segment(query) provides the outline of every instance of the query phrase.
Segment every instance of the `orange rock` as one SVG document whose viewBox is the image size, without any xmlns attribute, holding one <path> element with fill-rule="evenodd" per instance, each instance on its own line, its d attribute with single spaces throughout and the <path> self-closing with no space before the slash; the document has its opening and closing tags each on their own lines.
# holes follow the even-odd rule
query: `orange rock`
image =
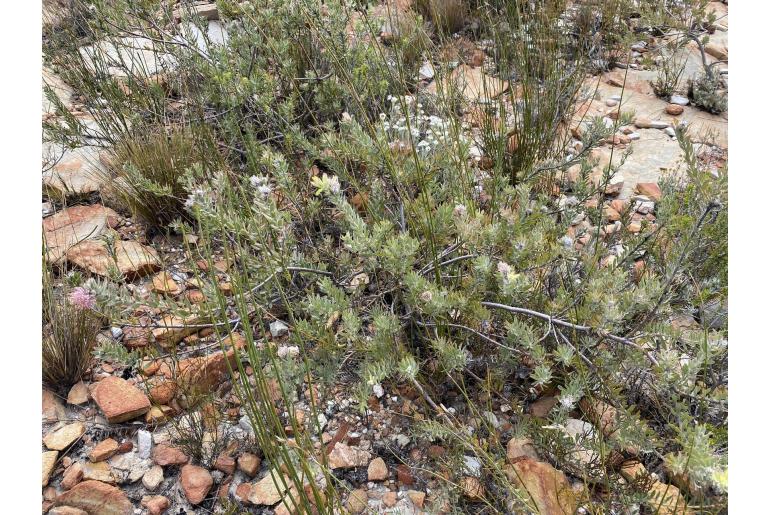
<svg viewBox="0 0 770 515">
<path fill-rule="evenodd" d="M 118 442 L 111 438 L 107 438 L 99 443 L 89 454 L 89 459 L 93 462 L 98 462 L 106 460 L 116 454 L 119 447 Z"/>
<path fill-rule="evenodd" d="M 527 492 L 530 500 L 535 506 L 538 513 L 553 515 L 571 515 L 577 511 L 578 503 L 574 492 L 564 473 L 556 469 L 546 462 L 540 462 L 528 457 L 520 457 L 511 465 L 507 465 L 506 474 L 513 484 L 519 486 Z"/>
<path fill-rule="evenodd" d="M 170 503 L 169 499 L 163 496 L 159 495 L 155 495 L 153 496 L 144 496 L 141 501 L 141 505 L 147 509 L 150 515 L 160 515 L 166 511 L 170 507 Z"/>
<path fill-rule="evenodd" d="M 210 473 L 204 468 L 186 463 L 182 468 L 180 476 L 180 482 L 186 498 L 193 505 L 200 504 L 206 497 L 213 485 L 213 479 Z"/>
<path fill-rule="evenodd" d="M 154 446 L 152 453 L 152 459 L 154 463 L 161 466 L 178 465 L 182 465 L 187 463 L 189 459 L 184 453 L 183 451 L 178 448 L 164 443 Z"/>
<path fill-rule="evenodd" d="M 652 200 L 656 202 L 660 201 L 662 197 L 662 192 L 659 186 L 655 183 L 637 183 L 635 189 L 638 194 L 647 196 Z"/>
<path fill-rule="evenodd" d="M 152 291 L 156 293 L 174 296 L 179 294 L 182 289 L 167 271 L 162 271 L 153 276 L 152 281 Z"/>
<path fill-rule="evenodd" d="M 146 395 L 137 388 L 121 378 L 114 376 L 110 376 L 97 383 L 92 393 L 93 398 L 110 423 L 118 423 L 133 419 L 146 413 L 151 407 L 150 402 Z"/>
<path fill-rule="evenodd" d="M 54 504 L 58 506 L 69 506 L 82 509 L 89 513 L 104 515 L 133 515 L 133 506 L 121 489 L 99 481 L 89 480 L 79 483 L 70 490 L 58 496 Z"/>
</svg>

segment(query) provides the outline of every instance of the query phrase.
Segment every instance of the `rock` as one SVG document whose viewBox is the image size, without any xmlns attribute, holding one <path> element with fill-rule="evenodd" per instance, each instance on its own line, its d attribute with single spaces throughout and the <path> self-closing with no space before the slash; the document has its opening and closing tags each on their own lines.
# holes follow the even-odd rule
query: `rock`
<svg viewBox="0 0 770 515">
<path fill-rule="evenodd" d="M 248 500 L 255 505 L 265 505 L 270 506 L 274 505 L 280 501 L 283 494 L 291 484 L 291 481 L 286 477 L 281 478 L 280 472 L 275 471 L 269 472 L 259 481 L 252 485 Z M 273 478 L 275 475 L 275 481 Z"/>
<path fill-rule="evenodd" d="M 146 395 L 136 387 L 120 377 L 110 376 L 97 383 L 92 393 L 93 398 L 110 423 L 120 423 L 133 419 L 146 413 L 150 408 L 150 402 Z"/>
<path fill-rule="evenodd" d="M 165 271 L 162 271 L 152 277 L 152 291 L 156 293 L 174 296 L 182 292 L 182 288 L 174 280 L 171 274 Z"/>
<path fill-rule="evenodd" d="M 217 458 L 214 464 L 214 468 L 226 474 L 231 474 L 235 473 L 236 463 L 235 459 L 230 456 L 224 454 L 220 454 Z"/>
<path fill-rule="evenodd" d="M 676 132 L 674 128 L 670 127 L 668 127 L 664 129 L 664 133 L 670 137 L 670 138 L 674 138 L 676 136 Z"/>
<path fill-rule="evenodd" d="M 69 506 L 58 506 L 60 507 L 55 507 L 48 511 L 48 515 L 90 515 L 84 510 L 83 510 Z"/>
<path fill-rule="evenodd" d="M 88 387 L 81 381 L 71 387 L 68 394 L 67 399 L 67 403 L 74 405 L 79 405 L 87 403 L 90 398 Z"/>
<path fill-rule="evenodd" d="M 69 490 L 82 481 L 83 477 L 83 471 L 82 466 L 80 462 L 76 462 L 66 469 L 63 475 L 61 483 L 61 487 L 65 490 Z"/>
<path fill-rule="evenodd" d="M 585 415 L 594 425 L 599 427 L 604 436 L 610 436 L 617 428 L 617 410 L 612 406 L 602 401 L 592 399 L 588 397 L 584 397 L 578 404 L 581 410 Z"/>
<path fill-rule="evenodd" d="M 533 416 L 539 418 L 545 418 L 554 406 L 558 403 L 558 398 L 551 396 L 545 396 L 540 398 L 534 402 L 529 406 L 529 413 Z"/>
<path fill-rule="evenodd" d="M 85 432 L 85 425 L 81 422 L 73 422 L 75 423 L 68 424 L 48 434 L 43 438 L 43 442 L 49 450 L 54 450 L 59 451 L 63 450 L 79 439 Z"/>
<path fill-rule="evenodd" d="M 717 298 L 706 301 L 698 310 L 698 320 L 702 326 L 708 329 L 715 330 L 720 330 L 724 328 L 728 318 L 728 303 L 727 299 Z"/>
<path fill-rule="evenodd" d="M 42 175 L 43 185 L 47 191 L 61 198 L 72 195 L 83 195 L 99 191 L 103 184 L 106 176 L 106 171 L 100 161 L 98 147 L 82 147 L 72 150 L 66 150 L 60 160 L 49 170 L 44 171 Z"/>
<path fill-rule="evenodd" d="M 166 511 L 170 507 L 170 503 L 169 499 L 164 496 L 158 495 L 152 496 L 146 496 L 142 497 L 141 501 L 141 505 L 147 509 L 150 515 L 160 515 Z"/>
<path fill-rule="evenodd" d="M 621 466 L 620 473 L 626 480 L 647 488 L 649 497 L 647 504 L 657 515 L 690 515 L 694 513 L 687 505 L 685 499 L 677 487 L 663 483 L 650 475 L 641 463 L 633 461 L 628 461 Z"/>
<path fill-rule="evenodd" d="M 656 202 L 660 201 L 662 197 L 662 192 L 659 186 L 655 183 L 637 183 L 635 189 L 636 193 L 647 196 L 652 200 Z"/>
<path fill-rule="evenodd" d="M 396 493 L 397 492 L 389 491 L 382 495 L 382 502 L 384 506 L 389 508 L 395 506 L 398 501 L 398 497 Z"/>
<path fill-rule="evenodd" d="M 119 240 L 114 242 L 114 260 L 106 241 L 100 240 L 88 240 L 77 244 L 66 251 L 65 256 L 69 262 L 94 274 L 102 276 L 109 276 L 111 269 L 116 269 L 122 275 L 129 279 L 142 276 L 160 269 L 161 264 L 160 259 L 154 248 L 140 244 L 139 242 Z"/>
<path fill-rule="evenodd" d="M 534 506 L 538 513 L 553 515 L 573 515 L 577 509 L 577 500 L 570 484 L 564 473 L 554 468 L 548 463 L 540 462 L 528 457 L 520 457 L 511 465 L 507 466 L 506 473 L 510 481 L 524 491 L 526 496 Z"/>
<path fill-rule="evenodd" d="M 346 468 L 351 468 L 367 466 L 371 458 L 370 452 L 364 450 L 351 447 L 338 441 L 328 456 L 328 464 L 331 469 Z"/>
<path fill-rule="evenodd" d="M 138 443 L 137 450 L 138 454 L 141 459 L 149 459 L 151 455 L 152 447 L 152 434 L 148 431 L 140 429 L 137 433 L 137 437 Z"/>
<path fill-rule="evenodd" d="M 99 443 L 89 454 L 89 459 L 93 462 L 98 462 L 106 460 L 116 454 L 119 447 L 118 442 L 111 438 L 107 438 Z"/>
<path fill-rule="evenodd" d="M 378 457 L 369 463 L 367 471 L 367 476 L 369 481 L 385 481 L 388 477 L 388 470 L 387 466 L 385 462 L 382 458 Z"/>
<path fill-rule="evenodd" d="M 83 462 L 82 464 L 83 480 L 94 480 L 112 484 L 116 482 L 109 465 L 104 462 L 93 463 L 89 462 Z"/>
<path fill-rule="evenodd" d="M 469 499 L 475 501 L 483 499 L 485 494 L 485 488 L 477 477 L 469 476 L 465 476 L 460 481 L 460 488 L 465 496 Z"/>
<path fill-rule="evenodd" d="M 198 332 L 200 328 L 195 326 L 206 322 L 206 320 L 198 315 L 194 315 L 184 318 L 171 315 L 166 315 L 158 321 L 158 327 L 154 328 L 151 333 L 156 341 L 162 346 L 167 347 L 171 347 L 186 337 Z"/>
<path fill-rule="evenodd" d="M 728 61 L 728 50 L 726 46 L 713 42 L 707 42 L 704 49 L 706 53 L 721 61 Z"/>
<path fill-rule="evenodd" d="M 288 334 L 289 329 L 287 325 L 280 320 L 275 320 L 269 324 L 270 331 L 273 338 L 276 338 Z"/>
<path fill-rule="evenodd" d="M 671 125 L 669 123 L 661 120 L 651 120 L 647 118 L 641 117 L 635 118 L 634 124 L 637 128 L 644 129 L 664 129 L 669 127 Z"/>
<path fill-rule="evenodd" d="M 187 499 L 193 506 L 199 504 L 204 500 L 211 489 L 214 482 L 210 473 L 204 468 L 186 463 L 182 468 L 180 478 L 182 488 Z"/>
<path fill-rule="evenodd" d="M 425 499 L 427 494 L 424 492 L 413 490 L 408 490 L 407 495 L 417 508 L 422 509 L 424 506 Z"/>
<path fill-rule="evenodd" d="M 681 106 L 685 106 L 689 104 L 689 100 L 688 98 L 681 95 L 676 95 L 676 94 L 671 96 L 669 102 L 672 104 Z"/>
<path fill-rule="evenodd" d="M 123 329 L 123 343 L 128 349 L 133 349 L 146 347 L 150 343 L 150 339 L 152 332 L 149 328 L 143 327 L 128 327 L 128 326 Z"/>
<path fill-rule="evenodd" d="M 157 426 L 166 423 L 170 419 L 174 412 L 174 409 L 166 405 L 162 405 L 160 406 L 152 406 L 145 416 L 145 422 L 150 426 Z"/>
<path fill-rule="evenodd" d="M 509 464 L 511 464 L 518 458 L 524 456 L 529 457 L 535 460 L 539 460 L 539 457 L 531 440 L 522 438 L 513 438 L 507 443 L 506 457 Z"/>
<path fill-rule="evenodd" d="M 248 499 L 251 492 L 252 486 L 249 482 L 243 482 L 238 485 L 234 493 L 234 497 L 239 501 L 245 504 L 249 504 L 250 503 Z"/>
<path fill-rule="evenodd" d="M 154 465 L 146 472 L 144 474 L 142 478 L 142 483 L 145 488 L 150 491 L 156 490 L 164 480 L 163 468 L 158 465 Z"/>
<path fill-rule="evenodd" d="M 237 463 L 239 471 L 240 470 L 250 477 L 254 477 L 257 473 L 261 464 L 261 459 L 254 454 L 250 453 L 244 453 L 239 457 Z"/>
<path fill-rule="evenodd" d="M 469 102 L 488 102 L 494 99 L 507 90 L 509 85 L 508 82 L 484 74 L 481 67 L 473 67 L 465 64 L 461 64 L 442 82 L 442 91 L 444 95 L 455 89 Z M 439 87 L 437 83 L 441 81 L 435 80 L 425 89 L 429 94 L 434 95 L 438 94 Z"/>
<path fill-rule="evenodd" d="M 367 509 L 368 503 L 368 496 L 366 490 L 359 488 L 351 492 L 348 498 L 346 505 L 349 512 L 353 514 L 358 514 L 362 513 Z"/>
<path fill-rule="evenodd" d="M 44 241 L 46 245 L 46 256 L 48 261 L 53 264 L 59 263 L 64 257 L 68 249 L 82 241 L 98 238 L 117 225 L 122 218 L 113 210 L 98 204 L 93 205 L 69 207 L 43 220 Z"/>
<path fill-rule="evenodd" d="M 48 483 L 51 474 L 56 464 L 56 462 L 59 452 L 54 450 L 55 451 L 48 451 L 42 453 L 42 486 L 45 487 Z"/>
<path fill-rule="evenodd" d="M 64 418 L 66 414 L 65 408 L 57 396 L 50 391 L 44 388 L 42 391 L 42 414 L 43 422 L 49 423 L 54 422 L 58 422 L 60 418 Z"/>
<path fill-rule="evenodd" d="M 479 459 L 475 457 L 471 456 L 463 456 L 463 473 L 477 477 L 481 475 L 481 463 Z"/>
<path fill-rule="evenodd" d="M 119 454 L 110 459 L 109 463 L 112 468 L 112 473 L 119 484 L 128 483 L 138 482 L 152 465 L 152 461 L 148 459 L 141 459 L 136 452 L 129 452 L 131 453 Z"/>
<path fill-rule="evenodd" d="M 80 483 L 70 490 L 58 496 L 55 502 L 55 506 L 69 506 L 83 509 L 90 514 L 109 515 L 133 515 L 133 506 L 126 496 L 119 488 L 102 482 L 89 480 Z"/>
<path fill-rule="evenodd" d="M 226 353 L 219 352 L 206 356 L 190 358 L 181 361 L 178 368 L 179 372 L 178 383 L 179 387 L 186 391 L 194 391 L 200 393 L 208 393 L 212 391 L 230 377 L 229 367 L 237 368 L 236 357 L 233 349 L 229 349 Z"/>
<path fill-rule="evenodd" d="M 409 466 L 403 463 L 396 466 L 396 473 L 398 482 L 402 485 L 409 486 L 413 485 L 415 481 Z"/>
<path fill-rule="evenodd" d="M 622 74 L 617 72 L 613 72 L 606 75 L 606 83 L 611 86 L 618 87 L 624 87 L 626 82 L 626 77 Z"/>
<path fill-rule="evenodd" d="M 154 463 L 161 466 L 178 465 L 182 465 L 187 463 L 189 458 L 185 455 L 183 451 L 178 448 L 164 443 L 156 445 L 152 453 L 152 459 Z"/>
<path fill-rule="evenodd" d="M 673 104 L 669 104 L 666 108 L 665 110 L 667 114 L 674 116 L 678 116 L 682 114 L 684 112 L 684 108 L 680 105 Z"/>
<path fill-rule="evenodd" d="M 214 2 L 201 4 L 190 6 L 190 12 L 192 15 L 196 15 L 206 20 L 219 20 L 218 8 L 216 2 Z M 183 15 L 187 14 L 187 8 L 180 8 L 173 11 L 173 14 L 176 21 L 181 20 Z"/>
<path fill-rule="evenodd" d="M 588 422 L 578 419 L 568 418 L 564 424 L 564 433 L 568 436 L 575 442 L 575 449 L 570 453 L 570 457 L 575 460 L 583 466 L 594 466 L 600 461 L 600 456 L 598 452 L 589 449 L 584 446 L 583 442 L 595 440 L 596 434 L 593 425 Z"/>
<path fill-rule="evenodd" d="M 418 74 L 419 80 L 433 80 L 435 73 L 432 63 L 426 61 L 419 69 Z"/>
</svg>

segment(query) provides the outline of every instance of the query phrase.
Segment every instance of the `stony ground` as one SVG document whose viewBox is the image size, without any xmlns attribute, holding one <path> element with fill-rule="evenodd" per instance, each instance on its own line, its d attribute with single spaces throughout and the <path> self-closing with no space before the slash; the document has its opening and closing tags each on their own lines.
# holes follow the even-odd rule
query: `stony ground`
<svg viewBox="0 0 770 515">
<path fill-rule="evenodd" d="M 183 358 L 176 364 L 166 357 L 144 362 L 138 375 L 106 361 L 95 362 L 83 380 L 64 393 L 43 389 L 42 510 L 51 514 L 214 513 L 225 499 L 252 513 L 290 513 L 257 449 L 248 444 L 251 427 L 230 386 L 226 362 L 233 359 L 233 350 L 221 350 L 209 329 L 179 328 L 195 320 L 179 320 L 149 308 L 136 314 L 136 324 L 112 328 L 99 336 L 133 348 L 156 346 L 163 355 L 172 344 L 179 344 Z M 107 154 L 92 140 L 85 140 L 80 148 L 67 151 L 45 142 L 43 152 L 43 187 L 74 200 L 66 207 L 44 195 L 42 207 L 43 227 L 49 261 L 105 277 L 111 258 L 102 238 L 106 234 L 115 233 L 118 267 L 130 280 L 125 287 L 140 300 L 151 291 L 200 303 L 202 294 L 185 264 L 190 262 L 181 239 L 157 238 L 149 240 L 140 224 L 101 204 L 101 175 Z M 417 513 L 439 509 L 431 494 L 438 481 L 427 469 L 440 473 L 441 447 L 411 440 L 409 429 L 411 421 L 431 416 L 412 389 L 380 390 L 370 399 L 368 418 L 359 417 L 343 384 L 339 388 L 319 393 L 324 404 L 323 433 L 317 447 L 326 449 L 334 472 L 351 486 L 344 502 L 352 513 Z M 655 220 L 655 204 L 661 193 L 656 184 L 663 173 L 677 173 L 682 155 L 671 128 L 687 122 L 700 145 L 699 153 L 713 167 L 721 166 L 727 153 L 727 115 L 714 116 L 687 104 L 687 98 L 658 99 L 649 85 L 656 72 L 640 66 L 649 41 L 636 44 L 633 63 L 587 80 L 586 87 L 597 90 L 594 99 L 581 107 L 579 116 L 605 116 L 609 122 L 619 109 L 635 111 L 634 123 L 621 128 L 595 155 L 601 164 L 617 158 L 624 148 L 633 150 L 612 186 L 615 197 L 605 208 L 611 222 L 620 223 L 620 213 L 630 204 L 636 210 L 629 223 L 640 228 L 642 219 Z M 191 384 L 202 385 L 217 398 L 225 417 L 217 429 L 232 441 L 204 468 L 171 444 L 176 425 L 168 421 L 183 411 L 176 396 Z M 536 452 L 526 441 L 510 440 L 507 457 L 527 481 L 571 485 L 563 473 L 538 460 Z M 727 6 L 719 1 L 710 4 L 720 18 L 706 50 L 709 61 L 727 60 Z M 457 68 L 469 85 L 463 93 L 472 100 L 478 97 L 484 58 L 483 49 L 473 49 L 468 64 Z M 79 117 L 89 120 L 73 91 L 49 70 L 43 70 L 44 80 L 55 88 L 60 99 Z M 489 415 L 502 436 L 512 427 L 511 406 L 496 400 Z M 473 474 L 479 463 L 467 458 L 468 473 L 461 487 L 471 499 L 483 488 Z M 700 54 L 693 45 L 686 48 L 685 81 L 700 70 Z M 527 408 L 531 416 L 544 416 L 557 400 L 546 395 Z M 292 349 L 284 345 L 287 328 L 280 323 L 270 328 L 272 341 L 286 348 L 286 359 L 292 359 Z M 550 507 L 552 490 L 532 487 L 540 507 Z M 211 32 L 227 37 L 214 10 L 200 10 L 211 18 Z M 575 220 L 572 235 L 577 241 L 591 229 L 587 220 Z M 222 289 L 228 286 L 227 261 L 217 262 Z M 428 65 L 421 72 L 424 85 L 430 92 L 432 72 Z M 573 145 L 580 150 L 580 129 L 576 119 Z M 308 391 L 297 407 L 309 415 Z M 43 97 L 43 117 L 52 117 L 51 106 Z M 664 513 L 680 512 L 677 505 L 665 507 Z M 640 471 L 629 467 L 623 474 L 632 477 Z M 716 66 L 726 78 L 727 64 Z M 241 344 L 235 337 L 224 346 Z"/>
</svg>

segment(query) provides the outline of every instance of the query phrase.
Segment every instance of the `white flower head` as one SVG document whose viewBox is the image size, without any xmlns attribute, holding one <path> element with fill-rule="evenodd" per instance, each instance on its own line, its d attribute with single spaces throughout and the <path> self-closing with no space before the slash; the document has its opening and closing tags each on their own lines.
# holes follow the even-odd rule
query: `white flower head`
<svg viewBox="0 0 770 515">
<path fill-rule="evenodd" d="M 264 197 L 268 197 L 272 191 L 272 189 L 269 185 L 265 184 L 264 184 L 257 187 L 258 192 Z"/>
<path fill-rule="evenodd" d="M 340 192 L 341 188 L 339 180 L 337 176 L 335 175 L 336 176 L 331 176 L 328 181 L 329 187 L 329 191 L 334 194 L 338 194 Z"/>
<path fill-rule="evenodd" d="M 454 208 L 453 213 L 455 217 L 464 217 L 467 213 L 467 209 L 465 205 L 461 204 L 457 204 Z"/>
<path fill-rule="evenodd" d="M 253 188 L 257 188 L 260 186 L 268 183 L 268 178 L 269 177 L 252 175 L 249 179 L 250 184 Z"/>
<path fill-rule="evenodd" d="M 500 274 L 504 276 L 504 277 L 509 275 L 512 271 L 512 267 L 507 263 L 502 261 L 500 261 L 497 266 L 497 270 Z"/>
<path fill-rule="evenodd" d="M 559 402 L 565 409 L 570 410 L 572 409 L 577 401 L 574 396 L 567 394 L 563 394 L 559 396 Z"/>
<path fill-rule="evenodd" d="M 419 297 L 422 302 L 426 302 L 426 303 L 431 301 L 433 297 L 432 292 L 431 292 L 427 290 L 423 292 L 422 292 Z"/>
</svg>

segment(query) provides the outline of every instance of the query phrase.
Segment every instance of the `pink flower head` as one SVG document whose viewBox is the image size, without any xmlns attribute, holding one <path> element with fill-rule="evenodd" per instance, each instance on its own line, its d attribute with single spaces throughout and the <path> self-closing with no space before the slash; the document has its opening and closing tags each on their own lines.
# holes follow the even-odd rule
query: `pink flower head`
<svg viewBox="0 0 770 515">
<path fill-rule="evenodd" d="M 68 299 L 71 304 L 77 308 L 83 310 L 90 309 L 94 309 L 96 305 L 96 298 L 93 292 L 83 287 L 75 287 L 69 294 Z"/>
</svg>

